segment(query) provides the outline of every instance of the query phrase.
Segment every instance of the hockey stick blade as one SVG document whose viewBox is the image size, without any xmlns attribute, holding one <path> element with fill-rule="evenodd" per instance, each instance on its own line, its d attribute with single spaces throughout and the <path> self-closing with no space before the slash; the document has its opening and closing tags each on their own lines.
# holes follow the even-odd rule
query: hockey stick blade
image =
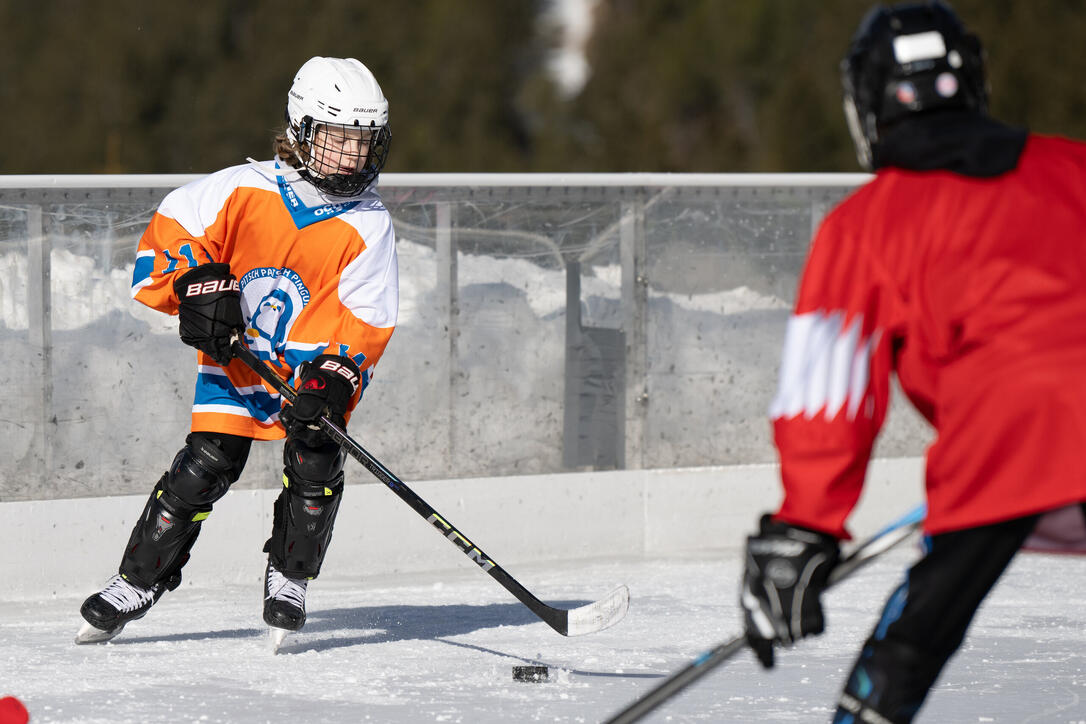
<svg viewBox="0 0 1086 724">
<path fill-rule="evenodd" d="M 615 624 L 624 617 L 628 609 L 629 591 L 623 585 L 598 601 L 569 610 L 548 605 L 537 598 L 394 474 L 335 423 L 323 416 L 318 420 L 322 430 L 348 454 L 362 465 L 488 574 L 554 630 L 565 636 L 577 636 L 601 630 Z M 279 376 L 239 340 L 235 340 L 233 347 L 234 355 L 276 389 L 287 402 L 292 403 L 297 395 L 295 389 Z"/>
<path fill-rule="evenodd" d="M 623 584 L 598 601 L 565 611 L 566 621 L 564 636 L 578 636 L 596 632 L 610 627 L 622 620 L 628 611 L 629 603 L 629 589 Z"/>
<path fill-rule="evenodd" d="M 733 657 L 747 646 L 745 634 L 722 643 L 700 655 L 611 718 L 606 720 L 603 724 L 633 724 Z M 886 526 L 857 546 L 836 565 L 829 575 L 829 586 L 836 584 L 906 539 L 921 526 L 926 515 L 926 505 L 920 505 Z"/>
</svg>

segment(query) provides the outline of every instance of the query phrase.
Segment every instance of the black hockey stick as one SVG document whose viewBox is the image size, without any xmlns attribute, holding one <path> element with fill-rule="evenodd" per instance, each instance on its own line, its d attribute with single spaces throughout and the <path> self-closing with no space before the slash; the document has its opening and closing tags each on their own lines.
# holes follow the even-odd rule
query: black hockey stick
<svg viewBox="0 0 1086 724">
<path fill-rule="evenodd" d="M 719 645 L 703 653 L 603 724 L 631 724 L 640 720 L 652 711 L 731 658 L 748 645 L 744 634 Z M 920 505 L 870 537 L 841 559 L 829 575 L 829 586 L 834 585 L 877 557 L 908 538 L 922 523 L 926 515 L 926 505 Z"/>
<path fill-rule="evenodd" d="M 574 636 L 596 632 L 615 624 L 625 616 L 629 603 L 629 590 L 624 584 L 600 600 L 572 609 L 562 609 L 543 603 L 487 555 L 341 428 L 323 415 L 318 421 L 323 431 L 421 516 L 542 620 L 563 636 Z M 292 404 L 297 394 L 294 388 L 280 377 L 240 341 L 235 341 L 233 348 L 235 356 L 273 386 L 287 402 Z"/>
</svg>

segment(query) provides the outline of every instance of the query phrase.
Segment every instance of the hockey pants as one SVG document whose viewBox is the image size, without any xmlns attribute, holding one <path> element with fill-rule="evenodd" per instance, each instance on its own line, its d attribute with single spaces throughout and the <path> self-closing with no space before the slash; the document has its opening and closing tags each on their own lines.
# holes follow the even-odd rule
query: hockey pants
<svg viewBox="0 0 1086 724">
<path fill-rule="evenodd" d="M 978 608 L 1031 532 L 1040 516 L 1031 515 L 1005 522 L 926 537 L 924 541 L 925 554 L 908 572 L 904 582 L 892 593 L 876 626 L 866 641 L 846 683 L 833 720 L 834 724 L 858 724 L 865 722 L 904 724 L 912 721 L 944 666 L 959 647 Z"/>
</svg>

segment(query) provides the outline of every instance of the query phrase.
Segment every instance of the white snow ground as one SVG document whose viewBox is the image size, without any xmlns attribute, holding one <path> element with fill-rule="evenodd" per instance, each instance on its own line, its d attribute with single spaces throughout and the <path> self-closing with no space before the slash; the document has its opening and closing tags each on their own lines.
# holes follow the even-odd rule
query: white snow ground
<svg viewBox="0 0 1086 724">
<path fill-rule="evenodd" d="M 0 604 L 0 695 L 17 695 L 31 711 L 31 722 L 234 722 L 466 722 L 602 722 L 698 653 L 740 631 L 735 603 L 740 559 L 736 552 L 723 550 L 663 559 L 604 560 L 525 566 L 509 572 L 547 603 L 575 606 L 599 597 L 619 583 L 628 583 L 632 597 L 628 618 L 608 631 L 567 639 L 549 629 L 476 566 L 432 574 L 391 575 L 360 581 L 337 580 L 332 570 L 311 586 L 308 625 L 274 656 L 267 650 L 260 615 L 260 584 L 211 589 L 189 581 L 108 645 L 75 646 L 71 640 L 80 622 L 76 597 Z M 979 614 L 965 646 L 952 661 L 917 721 L 1086 724 L 1086 556 L 1021 554 Z M 908 543 L 827 594 L 829 633 L 781 654 L 777 670 L 764 673 L 746 652 L 647 717 L 647 722 L 824 722 L 857 647 L 916 550 Z M 510 667 L 527 662 L 551 666 L 549 683 L 515 683 Z"/>
</svg>

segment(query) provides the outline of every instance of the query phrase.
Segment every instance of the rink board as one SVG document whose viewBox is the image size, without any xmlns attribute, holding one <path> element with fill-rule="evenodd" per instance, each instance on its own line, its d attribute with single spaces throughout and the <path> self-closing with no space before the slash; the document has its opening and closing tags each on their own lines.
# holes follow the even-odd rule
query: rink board
<svg viewBox="0 0 1086 724">
<path fill-rule="evenodd" d="M 492 559 L 511 572 L 516 564 L 622 556 L 643 557 L 740 546 L 760 513 L 779 503 L 777 467 L 770 465 L 655 470 L 635 470 L 411 482 L 410 487 Z M 93 590 L 114 572 L 132 526 L 145 504 L 145 496 L 127 496 L 0 503 L 0 528 L 19 554 L 0 557 L 0 574 L 8 584 L 1 598 L 16 599 L 76 593 Z M 398 572 L 438 570 L 474 565 L 464 554 L 381 483 L 356 483 L 347 487 L 322 577 L 347 580 Z M 186 585 L 210 586 L 259 580 L 264 569 L 263 545 L 270 532 L 275 490 L 234 490 L 215 505 L 185 570 Z M 872 466 L 865 495 L 849 523 L 855 533 L 864 534 L 921 499 L 921 460 L 910 459 L 878 460 Z"/>
</svg>

